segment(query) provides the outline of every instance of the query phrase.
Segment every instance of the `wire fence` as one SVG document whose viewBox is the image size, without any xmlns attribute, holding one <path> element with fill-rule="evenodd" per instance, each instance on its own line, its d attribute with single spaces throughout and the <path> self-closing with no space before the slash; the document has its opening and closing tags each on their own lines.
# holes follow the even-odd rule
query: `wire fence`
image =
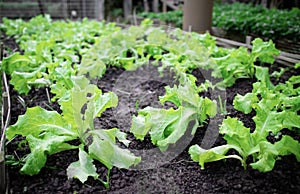
<svg viewBox="0 0 300 194">
<path fill-rule="evenodd" d="M 68 19 L 66 18 L 73 19 L 82 18 L 86 17 L 96 19 L 104 19 L 104 0 L 47 0 L 49 1 L 41 0 L 0 0 L 0 16 L 1 18 L 5 17 L 10 18 L 19 18 L 28 19 L 40 14 L 49 14 L 52 18 L 57 19 Z"/>
</svg>

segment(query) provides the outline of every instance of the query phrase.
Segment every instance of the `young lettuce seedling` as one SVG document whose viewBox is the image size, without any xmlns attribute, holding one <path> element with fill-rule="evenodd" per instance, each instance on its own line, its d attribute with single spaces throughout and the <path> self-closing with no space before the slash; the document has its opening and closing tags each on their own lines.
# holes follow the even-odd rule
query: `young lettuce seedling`
<svg viewBox="0 0 300 194">
<path fill-rule="evenodd" d="M 244 168 L 246 168 L 246 161 L 251 155 L 254 161 L 250 164 L 252 168 L 264 172 L 271 171 L 274 167 L 275 163 L 280 157 L 292 154 L 296 156 L 297 161 L 300 161 L 300 143 L 288 135 L 283 135 L 274 143 L 269 142 L 267 138 L 270 134 L 279 135 L 282 129 L 296 130 L 300 130 L 300 117 L 297 113 L 300 109 L 300 88 L 298 85 L 300 76 L 291 77 L 286 83 L 275 86 L 270 82 L 268 68 L 256 67 L 256 77 L 259 81 L 254 83 L 252 92 L 243 96 L 238 94 L 235 98 L 233 103 L 235 108 L 243 113 L 248 114 L 253 110 L 257 113 L 253 118 L 256 125 L 254 132 L 250 132 L 250 129 L 245 127 L 243 123 L 236 118 L 227 117 L 220 127 L 220 132 L 224 137 L 228 144 L 206 150 L 196 145 L 191 146 L 189 150 L 192 159 L 197 162 L 204 168 L 204 163 L 230 158 L 235 158 L 240 160 Z M 236 150 L 239 155 L 226 155 L 230 149 Z"/>
<path fill-rule="evenodd" d="M 108 108 L 117 106 L 118 99 L 116 95 L 111 92 L 102 94 L 101 90 L 95 85 L 89 83 L 88 79 L 82 76 L 73 79 L 74 87 L 65 94 L 59 101 L 62 111 L 62 115 L 54 111 L 48 111 L 39 107 L 28 108 L 25 114 L 19 117 L 18 122 L 7 129 L 7 138 L 10 139 L 17 135 L 21 135 L 25 137 L 28 142 L 31 152 L 26 158 L 24 166 L 21 168 L 21 172 L 30 175 L 37 174 L 45 164 L 48 156 L 67 150 L 74 149 L 79 149 L 79 160 L 70 164 L 67 170 L 67 174 L 69 178 L 76 178 L 83 182 L 85 182 L 89 176 L 99 180 L 99 176 L 93 163 L 94 160 L 98 160 L 106 166 L 109 171 L 115 166 L 121 168 L 127 168 L 140 162 L 140 158 L 133 155 L 129 150 L 120 148 L 116 144 L 116 140 L 127 143 L 124 133 L 115 128 L 111 129 L 94 129 L 94 119 L 99 116 Z M 73 140 L 80 140 L 80 145 L 74 145 L 69 143 Z M 81 111 L 83 106 L 87 106 L 84 112 Z M 107 186 L 108 182 L 102 181 Z"/>
</svg>

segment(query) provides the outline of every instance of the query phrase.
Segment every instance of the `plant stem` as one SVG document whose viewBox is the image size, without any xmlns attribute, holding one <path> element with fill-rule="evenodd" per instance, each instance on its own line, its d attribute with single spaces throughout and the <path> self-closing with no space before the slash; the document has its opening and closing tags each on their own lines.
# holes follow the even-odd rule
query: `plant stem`
<svg viewBox="0 0 300 194">
<path fill-rule="evenodd" d="M 106 189 L 109 189 L 110 185 L 109 183 L 110 179 L 110 171 L 112 170 L 108 169 L 107 176 L 106 177 L 106 181 L 101 180 L 103 179 L 98 178 L 99 181 L 103 184 Z"/>
</svg>

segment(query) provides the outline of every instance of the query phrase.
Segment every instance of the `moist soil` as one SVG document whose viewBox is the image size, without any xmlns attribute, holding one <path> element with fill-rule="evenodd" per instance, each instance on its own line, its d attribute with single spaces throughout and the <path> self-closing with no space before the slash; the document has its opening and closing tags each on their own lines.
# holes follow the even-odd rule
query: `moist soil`
<svg viewBox="0 0 300 194">
<path fill-rule="evenodd" d="M 277 161 L 273 171 L 266 173 L 261 173 L 248 166 L 246 170 L 241 166 L 240 162 L 234 159 L 224 160 L 205 164 L 205 169 L 201 170 L 199 164 L 192 161 L 188 153 L 189 146 L 196 144 L 201 144 L 210 122 L 208 119 L 208 124 L 198 129 L 196 133 L 188 142 L 182 140 L 184 148 L 173 157 L 161 163 L 159 159 L 153 161 L 153 167 L 128 169 L 130 170 L 114 168 L 110 171 L 109 189 L 105 188 L 102 183 L 91 178 L 84 184 L 75 179 L 67 179 L 66 170 L 69 164 L 78 160 L 78 152 L 73 150 L 64 152 L 49 156 L 46 165 L 38 175 L 31 176 L 19 174 L 23 157 L 30 151 L 22 137 L 18 137 L 7 144 L 7 153 L 20 160 L 13 165 L 7 165 L 8 177 L 8 191 L 13 194 L 20 193 L 111 193 L 218 193 L 300 193 L 300 166 L 294 156 L 283 157 Z M 130 76 L 126 74 L 124 70 L 113 67 L 109 67 L 104 77 L 96 82 L 103 92 L 115 91 L 119 98 L 119 106 L 105 111 L 95 122 L 96 127 L 106 129 L 117 127 L 128 134 L 128 139 L 130 140 L 129 149 L 140 153 L 155 149 L 148 135 L 143 142 L 135 139 L 129 131 L 132 115 L 136 115 L 138 110 L 148 106 L 170 108 L 175 106 L 171 103 L 163 105 L 158 104 L 158 97 L 164 94 L 164 86 L 173 84 L 163 80 L 157 80 L 155 71 L 134 72 L 130 75 L 138 78 L 138 83 L 120 92 L 122 88 L 122 80 Z M 48 110 L 54 110 L 61 112 L 57 103 L 50 102 L 51 95 L 48 88 L 32 89 L 27 96 L 18 95 L 11 85 L 11 99 L 12 103 L 11 124 L 15 123 L 19 115 L 25 114 L 26 107 L 40 106 Z M 245 125 L 253 130 L 255 126 L 252 117 L 256 114 L 252 113 L 247 115 L 235 110 L 232 105 L 234 97 L 238 93 L 242 95 L 252 90 L 252 84 L 256 79 L 239 79 L 234 86 L 226 89 L 226 106 L 227 115 L 239 118 Z M 283 82 L 291 76 L 299 73 L 292 69 L 284 73 L 279 80 L 272 78 L 273 83 Z M 96 162 L 97 171 L 102 179 L 106 179 L 107 171 L 104 166 Z M 220 134 L 214 142 L 213 146 L 225 144 L 224 140 Z M 192 72 L 198 79 L 203 81 L 203 77 L 199 71 Z M 286 131 L 282 133 L 288 133 L 300 142 L 299 135 Z M 277 63 L 270 69 L 270 73 L 281 68 Z M 7 46 L 13 48 L 18 46 L 9 44 L 12 41 L 7 41 Z M 143 156 L 149 158 L 155 158 L 155 155 Z M 208 92 L 201 95 L 208 96 L 212 95 Z"/>
</svg>

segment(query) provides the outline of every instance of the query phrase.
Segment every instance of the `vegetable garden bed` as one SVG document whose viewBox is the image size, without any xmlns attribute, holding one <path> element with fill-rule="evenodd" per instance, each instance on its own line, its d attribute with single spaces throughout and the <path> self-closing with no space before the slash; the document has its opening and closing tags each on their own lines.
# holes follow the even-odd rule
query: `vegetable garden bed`
<svg viewBox="0 0 300 194">
<path fill-rule="evenodd" d="M 5 21 L 3 27 L 7 35 L 5 40 L 6 50 L 18 51 L 23 53 L 12 53 L 2 61 L 2 69 L 10 75 L 12 110 L 11 126 L 7 129 L 7 157 L 9 181 L 9 192 L 14 193 L 173 193 L 295 193 L 299 192 L 300 167 L 298 162 L 300 158 L 299 113 L 300 108 L 299 65 L 288 69 L 277 64 L 269 65 L 274 62 L 274 56 L 279 54 L 271 42 L 262 42 L 259 38 L 253 41 L 253 49 L 250 54 L 245 47 L 232 50 L 217 47 L 214 38 L 208 34 L 202 35 L 181 32 L 178 28 L 173 30 L 156 28 L 147 25 L 149 21 L 144 21 L 141 26 L 134 26 L 122 30 L 114 25 L 87 21 L 79 22 L 51 22 L 50 18 L 36 17 L 29 22 L 17 21 Z M 204 150 L 199 147 L 211 130 L 218 127 L 212 122 L 221 115 L 220 131 L 210 136 L 211 140 Z M 8 37 L 15 36 L 20 48 Z M 214 79 L 208 72 L 213 72 Z"/>
</svg>

